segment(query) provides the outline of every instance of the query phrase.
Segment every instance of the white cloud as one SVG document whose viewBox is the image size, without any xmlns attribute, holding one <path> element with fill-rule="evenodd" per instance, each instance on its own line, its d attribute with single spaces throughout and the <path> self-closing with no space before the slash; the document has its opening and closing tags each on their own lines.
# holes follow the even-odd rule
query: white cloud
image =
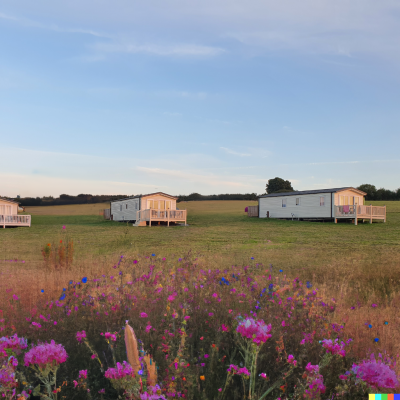
<svg viewBox="0 0 400 400">
<path fill-rule="evenodd" d="M 193 57 L 215 56 L 225 52 L 223 48 L 200 45 L 190 44 L 168 44 L 162 45 L 158 44 L 143 44 L 145 45 L 130 43 L 123 43 L 116 41 L 109 43 L 104 42 L 95 44 L 93 48 L 97 51 L 107 53 L 132 53 L 130 54 L 140 53 L 151 54 L 159 56 L 195 56 Z"/>
<path fill-rule="evenodd" d="M 242 157 L 248 157 L 252 155 L 248 153 L 241 153 L 225 147 L 220 147 L 220 149 L 224 150 L 226 153 Z"/>
</svg>

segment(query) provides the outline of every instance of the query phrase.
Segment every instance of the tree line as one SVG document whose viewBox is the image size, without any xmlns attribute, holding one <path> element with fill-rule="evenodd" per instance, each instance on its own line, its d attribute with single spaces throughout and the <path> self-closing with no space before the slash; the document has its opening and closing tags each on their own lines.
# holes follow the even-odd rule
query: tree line
<svg viewBox="0 0 400 400">
<path fill-rule="evenodd" d="M 92 204 L 109 202 L 113 200 L 130 197 L 126 195 L 102 195 L 80 194 L 76 196 L 73 196 L 65 194 L 61 194 L 57 199 L 51 196 L 39 197 L 34 198 L 30 197 L 21 198 L 17 197 L 15 201 L 19 202 L 21 206 L 42 206 L 61 205 L 84 204 Z"/>
<path fill-rule="evenodd" d="M 202 195 L 198 193 L 192 193 L 188 195 L 179 195 L 177 202 L 187 201 L 191 201 L 214 200 L 257 200 L 259 196 L 255 193 L 239 194 L 222 194 L 206 195 Z"/>
</svg>

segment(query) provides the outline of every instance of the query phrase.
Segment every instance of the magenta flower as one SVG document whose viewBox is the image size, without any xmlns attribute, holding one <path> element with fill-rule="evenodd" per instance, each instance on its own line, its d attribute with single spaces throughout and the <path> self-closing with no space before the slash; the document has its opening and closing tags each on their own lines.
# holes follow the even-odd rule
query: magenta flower
<svg viewBox="0 0 400 400">
<path fill-rule="evenodd" d="M 64 347 L 60 344 L 56 344 L 53 339 L 50 343 L 46 343 L 38 345 L 32 348 L 25 354 L 24 361 L 26 367 L 31 366 L 38 365 L 39 368 L 45 368 L 49 364 L 56 366 L 66 361 L 68 357 Z"/>
<path fill-rule="evenodd" d="M 145 330 L 147 334 L 148 333 L 149 333 L 152 327 L 151 325 L 147 325 Z"/>
<path fill-rule="evenodd" d="M 133 369 L 130 364 L 125 361 L 121 364 L 118 362 L 116 366 L 116 368 L 109 368 L 105 373 L 105 377 L 112 380 L 122 379 L 126 377 L 134 377 L 135 373 Z"/>
<path fill-rule="evenodd" d="M 250 373 L 246 367 L 240 368 L 237 366 L 233 364 L 231 364 L 228 369 L 227 368 L 228 373 L 232 373 L 234 375 L 245 375 L 250 376 Z"/>
<path fill-rule="evenodd" d="M 147 313 L 143 312 L 140 314 L 141 319 L 142 318 L 147 318 L 148 317 Z"/>
<path fill-rule="evenodd" d="M 357 378 L 362 380 L 369 385 L 374 389 L 383 388 L 388 388 L 393 389 L 398 387 L 399 383 L 395 371 L 390 368 L 390 366 L 383 362 L 381 358 L 377 360 L 375 359 L 374 354 L 371 354 L 370 360 L 363 360 L 359 365 L 353 363 L 352 370 L 356 375 Z"/>
<path fill-rule="evenodd" d="M 337 354 L 343 357 L 345 357 L 346 353 L 345 349 L 346 343 L 342 341 L 342 342 L 339 343 L 338 339 L 333 340 L 331 339 L 326 339 L 322 340 L 322 346 L 327 350 L 326 352 L 334 355 Z M 350 343 L 351 339 L 347 340 L 347 344 Z"/>
<path fill-rule="evenodd" d="M 115 342 L 117 340 L 116 335 L 109 332 L 106 332 L 104 335 L 107 340 L 111 340 Z"/>
<path fill-rule="evenodd" d="M 252 318 L 247 318 L 239 323 L 237 330 L 242 336 L 253 340 L 253 342 L 259 345 L 266 342 L 272 335 L 270 334 L 271 328 L 271 324 L 267 325 L 263 320 L 255 320 Z"/>
<path fill-rule="evenodd" d="M 82 370 L 80 371 L 79 372 L 79 379 L 81 379 L 86 380 L 87 378 L 87 370 Z"/>
<path fill-rule="evenodd" d="M 264 379 L 268 378 L 267 377 L 266 373 L 261 373 L 259 376 Z"/>
<path fill-rule="evenodd" d="M 20 298 L 15 294 L 12 296 L 14 300 L 18 300 Z"/>
<path fill-rule="evenodd" d="M 86 333 L 83 329 L 80 333 L 79 330 L 76 334 L 76 338 L 78 342 L 82 342 L 83 339 L 86 338 Z"/>
</svg>

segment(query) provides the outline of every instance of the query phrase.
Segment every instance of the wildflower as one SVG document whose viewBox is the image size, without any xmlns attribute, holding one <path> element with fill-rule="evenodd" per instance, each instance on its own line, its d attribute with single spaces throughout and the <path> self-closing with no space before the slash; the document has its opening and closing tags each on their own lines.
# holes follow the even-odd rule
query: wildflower
<svg viewBox="0 0 400 400">
<path fill-rule="evenodd" d="M 25 354 L 24 361 L 26 367 L 31 366 L 38 365 L 39 368 L 45 368 L 47 364 L 55 365 L 57 366 L 62 363 L 66 361 L 68 356 L 64 348 L 61 344 L 56 344 L 53 339 L 50 343 L 46 343 L 38 345 L 32 348 Z"/>
<path fill-rule="evenodd" d="M 200 378 L 200 380 L 204 381 L 205 380 L 205 376 L 203 375 L 201 375 Z"/>
<path fill-rule="evenodd" d="M 147 325 L 145 330 L 147 334 L 148 333 L 149 333 L 152 327 L 151 325 Z"/>
<path fill-rule="evenodd" d="M 295 360 L 293 355 L 289 355 L 287 361 L 289 364 L 293 364 L 295 366 L 297 365 L 297 361 Z"/>
<path fill-rule="evenodd" d="M 115 380 L 122 379 L 126 377 L 133 377 L 135 374 L 133 369 L 130 364 L 125 361 L 124 360 L 122 364 L 121 365 L 118 361 L 116 367 L 117 368 L 109 368 L 105 373 L 105 377 L 111 380 Z"/>
<path fill-rule="evenodd" d="M 149 316 L 144 312 L 143 311 L 140 315 L 141 318 L 146 318 Z"/>
<path fill-rule="evenodd" d="M 259 346 L 261 342 L 265 343 L 272 335 L 269 334 L 271 330 L 271 325 L 265 324 L 263 320 L 255 320 L 252 318 L 247 318 L 239 323 L 237 330 L 241 335 L 249 339 L 253 339 L 251 340 Z"/>
<path fill-rule="evenodd" d="M 352 368 L 352 372 L 355 373 L 357 378 L 362 380 L 373 388 L 388 388 L 392 389 L 396 388 L 399 384 L 395 371 L 391 369 L 389 365 L 385 364 L 381 358 L 376 361 L 374 354 L 371 354 L 370 360 L 364 360 L 359 364 L 353 364 Z"/>
<path fill-rule="evenodd" d="M 13 294 L 15 295 L 12 296 L 14 300 L 18 300 L 19 299 L 17 295 Z"/>
<path fill-rule="evenodd" d="M 346 353 L 344 349 L 346 345 L 343 341 L 339 343 L 338 339 L 333 340 L 331 339 L 325 339 L 323 340 L 322 341 L 322 346 L 327 349 L 327 353 L 330 353 L 334 355 L 337 354 L 343 356 L 341 357 L 345 357 Z M 349 342 L 350 341 L 346 342 L 349 343 Z"/>
<path fill-rule="evenodd" d="M 87 379 L 87 370 L 82 370 L 80 371 L 79 372 L 79 379 Z"/>
<path fill-rule="evenodd" d="M 91 359 L 95 359 L 98 357 L 94 354 L 92 354 L 91 357 Z"/>
<path fill-rule="evenodd" d="M 153 257 L 157 255 L 153 253 L 152 255 Z"/>
<path fill-rule="evenodd" d="M 87 283 L 87 277 L 83 277 L 82 279 L 82 283 Z"/>
<path fill-rule="evenodd" d="M 266 373 L 261 373 L 259 376 L 264 379 L 268 378 L 267 377 Z"/>
<path fill-rule="evenodd" d="M 208 354 L 205 354 L 204 357 L 205 358 L 207 359 L 209 356 Z"/>
<path fill-rule="evenodd" d="M 78 342 L 82 342 L 83 339 L 86 338 L 86 333 L 83 329 L 80 333 L 79 330 L 76 334 L 76 338 Z"/>
<path fill-rule="evenodd" d="M 377 304 L 372 304 L 371 306 L 372 308 L 376 308 L 377 306 Z"/>
<path fill-rule="evenodd" d="M 222 325 L 222 330 L 223 332 L 227 332 L 228 330 L 228 326 L 227 326 L 223 324 Z"/>
<path fill-rule="evenodd" d="M 66 226 L 64 224 L 62 228 L 64 231 L 66 228 Z"/>
</svg>

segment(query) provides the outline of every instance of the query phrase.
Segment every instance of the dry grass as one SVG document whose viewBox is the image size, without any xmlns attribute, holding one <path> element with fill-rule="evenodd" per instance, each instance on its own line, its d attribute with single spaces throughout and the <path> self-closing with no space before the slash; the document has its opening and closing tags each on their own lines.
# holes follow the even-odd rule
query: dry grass
<svg viewBox="0 0 400 400">
<path fill-rule="evenodd" d="M 110 203 L 97 203 L 95 204 L 69 205 L 44 206 L 44 207 L 37 206 L 25 207 L 25 214 L 35 215 L 42 215 L 50 216 L 54 215 L 61 216 L 87 215 L 99 215 L 100 210 L 110 207 Z"/>
<path fill-rule="evenodd" d="M 206 201 L 179 203 L 179 208 L 188 210 L 188 227 L 150 227 L 136 228 L 120 223 L 103 220 L 98 214 L 99 209 L 106 208 L 103 204 L 71 206 L 35 207 L 26 210 L 33 215 L 33 227 L 0 230 L 0 259 L 1 285 L 4 290 L 18 285 L 32 292 L 29 302 L 35 304 L 42 288 L 46 289 L 44 296 L 54 297 L 69 280 L 81 276 L 96 276 L 110 267 L 119 255 L 133 256 L 154 253 L 158 255 L 177 258 L 192 250 L 210 268 L 222 268 L 234 264 L 246 264 L 251 256 L 266 265 L 270 263 L 290 276 L 298 276 L 304 281 L 309 280 L 322 291 L 327 299 L 334 298 L 337 303 L 337 310 L 332 317 L 336 322 L 347 321 L 347 329 L 357 341 L 355 351 L 360 355 L 368 349 L 387 350 L 392 354 L 400 353 L 400 335 L 395 328 L 400 320 L 397 304 L 400 296 L 400 202 L 386 202 L 388 209 L 388 220 L 386 224 L 381 223 L 353 225 L 344 223 L 339 224 L 283 221 L 249 218 L 244 213 L 244 207 L 255 203 L 244 201 Z M 40 250 L 45 243 L 62 239 L 66 235 L 73 239 L 76 252 L 75 263 L 70 270 L 46 270 Z M 26 263 L 4 262 L 10 259 L 23 259 Z M 379 344 L 374 344 L 373 337 L 379 337 Z M 66 234 L 61 228 L 65 223 L 67 227 Z M 378 304 L 378 308 L 371 308 L 372 303 Z M 371 323 L 373 328 L 367 328 L 366 322 Z"/>
</svg>

